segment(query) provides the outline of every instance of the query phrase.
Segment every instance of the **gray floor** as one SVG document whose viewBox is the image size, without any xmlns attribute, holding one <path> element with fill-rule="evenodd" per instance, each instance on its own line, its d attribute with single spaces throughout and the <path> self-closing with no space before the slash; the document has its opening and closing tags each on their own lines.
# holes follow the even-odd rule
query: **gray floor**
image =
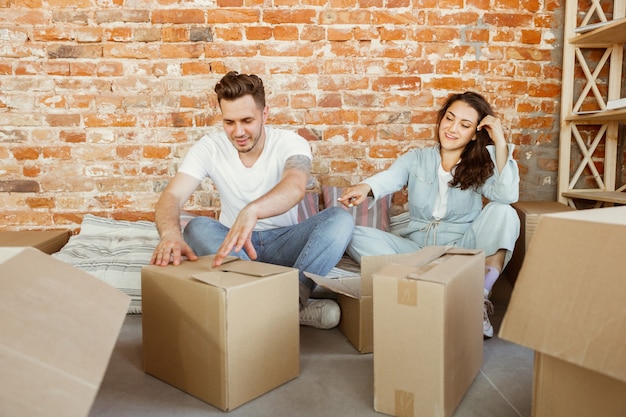
<svg viewBox="0 0 626 417">
<path fill-rule="evenodd" d="M 142 372 L 141 315 L 126 318 L 106 374 L 90 413 L 91 417 L 118 417 L 123 416 L 144 417 L 175 416 L 179 417 L 228 415 L 234 417 L 261 417 L 382 416 L 373 410 L 373 367 L 371 354 L 359 354 L 338 329 L 324 331 L 301 326 L 301 369 L 300 376 L 262 396 L 226 413 L 171 386 Z M 485 341 L 483 367 L 456 411 L 453 417 L 531 417 L 531 410 L 533 354 L 530 350 L 494 337 Z M 492 319 L 496 332 L 507 305 L 512 287 L 503 276 L 496 284 L 492 297 L 495 307 L 495 313 Z"/>
</svg>

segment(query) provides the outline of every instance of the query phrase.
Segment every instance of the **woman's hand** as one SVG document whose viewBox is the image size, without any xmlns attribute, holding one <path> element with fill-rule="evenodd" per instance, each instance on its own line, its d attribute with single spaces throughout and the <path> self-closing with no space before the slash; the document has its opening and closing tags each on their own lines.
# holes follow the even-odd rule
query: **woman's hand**
<svg viewBox="0 0 626 417">
<path fill-rule="evenodd" d="M 504 169 L 508 159 L 508 147 L 500 119 L 490 115 L 487 115 L 482 119 L 477 127 L 477 130 L 485 129 L 493 141 L 496 149 L 496 166 L 499 173 Z"/>
<path fill-rule="evenodd" d="M 506 141 L 503 128 L 502 127 L 500 119 L 490 115 L 486 115 L 480 122 L 477 127 L 477 131 L 485 129 L 493 141 L 496 146 L 506 145 Z"/>
<path fill-rule="evenodd" d="M 345 189 L 341 197 L 338 198 L 338 201 L 347 207 L 352 207 L 356 205 L 361 204 L 366 199 L 368 194 L 371 190 L 371 187 L 367 184 L 361 183 L 354 186 Z"/>
</svg>

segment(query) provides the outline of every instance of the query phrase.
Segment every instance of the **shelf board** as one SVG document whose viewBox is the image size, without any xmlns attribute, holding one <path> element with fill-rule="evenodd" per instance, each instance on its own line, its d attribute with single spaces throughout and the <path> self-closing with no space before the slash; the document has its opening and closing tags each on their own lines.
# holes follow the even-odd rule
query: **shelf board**
<svg viewBox="0 0 626 417">
<path fill-rule="evenodd" d="M 570 43 L 579 46 L 583 44 L 599 44 L 606 45 L 622 43 L 626 42 L 626 18 L 622 18 L 608 23 L 596 29 L 573 37 L 569 39 Z"/>
<path fill-rule="evenodd" d="M 626 204 L 626 192 L 614 191 L 594 190 L 569 190 L 561 193 L 562 197 L 581 199 L 610 203 L 621 204 Z"/>
<path fill-rule="evenodd" d="M 587 122 L 585 121 L 594 122 L 623 121 L 626 121 L 626 108 L 621 108 L 619 109 L 593 112 L 578 114 L 572 114 L 566 117 L 566 121 L 579 122 Z"/>
</svg>

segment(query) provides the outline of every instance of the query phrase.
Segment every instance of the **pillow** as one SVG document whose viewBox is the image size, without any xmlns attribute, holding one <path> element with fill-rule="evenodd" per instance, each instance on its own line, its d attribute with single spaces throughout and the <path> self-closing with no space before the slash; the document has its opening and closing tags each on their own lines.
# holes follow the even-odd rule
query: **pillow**
<svg viewBox="0 0 626 417">
<path fill-rule="evenodd" d="M 337 199 L 343 194 L 343 188 L 330 186 L 322 186 L 323 203 L 326 208 L 339 206 L 350 212 L 355 220 L 355 225 L 366 226 L 373 227 L 385 231 L 390 231 L 390 215 L 391 195 L 380 197 L 370 209 L 369 206 L 374 199 L 368 196 L 366 201 L 356 206 L 349 208 L 338 202 Z"/>
<path fill-rule="evenodd" d="M 181 211 L 180 214 L 180 219 L 181 231 L 185 231 L 184 230 L 187 225 L 193 218 L 197 217 L 198 216 L 190 212 L 185 211 Z"/>
<path fill-rule="evenodd" d="M 118 289 L 132 298 L 128 314 L 141 314 L 141 267 L 149 264 L 153 252 L 159 241 L 159 237 L 155 223 L 146 221 L 137 221 L 133 222 L 99 217 L 86 213 L 81 224 L 81 229 L 78 235 L 71 236 L 67 244 L 58 252 L 52 256 L 88 273 Z"/>
<path fill-rule="evenodd" d="M 314 192 L 306 192 L 304 197 L 302 201 L 298 205 L 298 222 L 301 222 L 313 216 L 319 212 L 319 197 L 318 193 Z"/>
</svg>

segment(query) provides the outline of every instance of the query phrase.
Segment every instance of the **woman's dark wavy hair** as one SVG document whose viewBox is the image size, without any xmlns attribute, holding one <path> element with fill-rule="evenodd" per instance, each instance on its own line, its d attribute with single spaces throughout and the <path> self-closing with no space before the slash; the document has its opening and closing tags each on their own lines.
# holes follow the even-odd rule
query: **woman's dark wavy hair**
<svg viewBox="0 0 626 417">
<path fill-rule="evenodd" d="M 495 167 L 493 162 L 485 146 L 494 143 L 485 129 L 475 132 L 476 140 L 469 141 L 462 153 L 460 162 L 453 171 L 453 178 L 448 185 L 454 187 L 458 187 L 463 190 L 470 189 L 476 190 L 485 183 L 488 178 L 492 175 Z M 454 94 L 449 97 L 442 108 L 439 110 L 437 118 L 437 133 L 443 119 L 449 108 L 454 102 L 461 101 L 467 104 L 477 111 L 478 115 L 477 124 L 487 115 L 495 116 L 495 113 L 484 97 L 479 94 L 472 92 L 465 92 L 458 94 Z"/>
<path fill-rule="evenodd" d="M 240 74 L 235 71 L 230 71 L 217 83 L 214 89 L 217 95 L 218 103 L 221 104 L 222 99 L 232 101 L 248 95 L 252 96 L 259 109 L 265 108 L 265 93 L 262 80 L 257 75 Z"/>
</svg>

